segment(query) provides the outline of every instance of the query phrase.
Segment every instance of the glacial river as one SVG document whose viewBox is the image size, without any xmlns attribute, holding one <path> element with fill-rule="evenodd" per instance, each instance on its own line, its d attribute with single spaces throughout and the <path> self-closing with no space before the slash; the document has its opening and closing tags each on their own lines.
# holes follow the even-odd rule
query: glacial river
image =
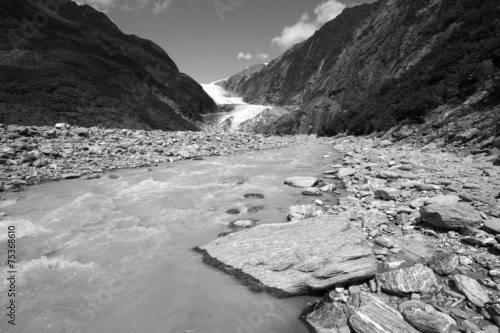
<svg viewBox="0 0 500 333">
<path fill-rule="evenodd" d="M 305 332 L 309 330 L 297 319 L 303 308 L 318 297 L 300 297 L 277 299 L 263 293 L 251 292 L 234 278 L 202 262 L 202 256 L 192 248 L 215 240 L 231 221 L 242 218 L 256 218 L 261 224 L 286 222 L 287 207 L 312 202 L 315 198 L 303 196 L 300 190 L 282 185 L 288 176 L 320 176 L 335 160 L 321 157 L 333 150 L 328 146 L 318 144 L 312 139 L 294 147 L 221 157 L 210 157 L 203 160 L 166 163 L 152 169 L 127 170 L 115 172 L 119 179 L 110 179 L 107 174 L 96 180 L 80 179 L 48 183 L 32 187 L 17 194 L 20 199 L 17 203 L 0 208 L 6 214 L 0 221 L 0 303 L 1 307 L 0 332 L 15 332 L 142 333 Z M 15 226 L 17 236 L 16 251 L 16 326 L 7 324 L 7 292 L 10 284 L 7 280 L 7 226 Z M 251 183 L 242 185 L 219 185 L 218 179 L 237 175 L 249 177 Z M 262 193 L 266 199 L 244 199 L 246 193 Z M 263 205 L 263 210 L 247 215 L 246 208 Z M 232 217 L 225 212 L 232 208 L 239 208 L 243 213 Z M 324 204 L 331 204 L 332 197 L 323 195 Z"/>
</svg>

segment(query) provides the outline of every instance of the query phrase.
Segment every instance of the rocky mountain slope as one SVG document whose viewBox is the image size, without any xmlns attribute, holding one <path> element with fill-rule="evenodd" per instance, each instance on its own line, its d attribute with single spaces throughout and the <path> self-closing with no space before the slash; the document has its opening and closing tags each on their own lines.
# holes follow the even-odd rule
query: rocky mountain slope
<svg viewBox="0 0 500 333">
<path fill-rule="evenodd" d="M 0 122 L 7 124 L 38 125 L 52 125 L 57 122 L 65 122 L 80 126 L 95 126 L 137 129 L 186 130 L 197 130 L 196 121 L 201 121 L 201 114 L 216 112 L 216 105 L 199 84 L 180 71 L 164 50 L 150 41 L 131 35 L 125 35 L 103 14 L 86 5 L 80 6 L 68 0 L 52 2 L 19 1 L 1 1 L 0 13 Z"/>
<path fill-rule="evenodd" d="M 301 111 L 272 127 L 289 133 L 306 131 L 311 122 L 317 131 L 334 133 L 346 130 L 358 134 L 384 130 L 402 122 L 421 122 L 431 110 L 443 105 L 455 106 L 465 101 L 474 93 L 484 91 L 484 102 L 498 104 L 498 100 L 490 99 L 500 92 L 500 44 L 499 27 L 500 7 L 497 1 L 491 0 L 472 1 L 468 0 L 381 0 L 375 3 L 349 8 L 336 18 L 326 24 L 306 41 L 295 46 L 235 87 L 226 86 L 242 96 L 248 102 L 266 104 L 300 106 Z"/>
</svg>

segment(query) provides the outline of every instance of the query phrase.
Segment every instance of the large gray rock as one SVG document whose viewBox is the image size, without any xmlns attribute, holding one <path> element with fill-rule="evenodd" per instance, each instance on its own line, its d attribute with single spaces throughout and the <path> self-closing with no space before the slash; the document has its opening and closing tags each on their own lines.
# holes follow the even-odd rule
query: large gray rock
<svg viewBox="0 0 500 333">
<path fill-rule="evenodd" d="M 455 205 L 451 205 L 433 204 L 420 208 L 420 213 L 423 220 L 429 224 L 437 228 L 450 229 L 460 229 L 464 227 L 478 225 L 482 220 L 480 214 L 472 207 L 468 204 L 464 203 L 459 203 Z"/>
<path fill-rule="evenodd" d="M 389 306 L 376 296 L 365 292 L 361 292 L 353 295 L 347 302 L 347 310 L 348 320 L 350 325 L 356 333 L 419 333 L 415 329 L 406 322 L 398 311 Z"/>
<path fill-rule="evenodd" d="M 439 252 L 434 254 L 428 262 L 428 266 L 435 272 L 440 275 L 448 275 L 452 273 L 459 265 L 459 261 L 458 256 L 450 253 Z"/>
<path fill-rule="evenodd" d="M 304 310 L 305 314 L 302 318 L 305 322 L 313 328 L 316 333 L 344 333 L 342 332 L 351 333 L 347 325 L 347 319 L 342 306 L 338 303 L 330 303 L 322 301 L 314 304 Z"/>
<path fill-rule="evenodd" d="M 433 286 L 437 286 L 437 280 L 432 270 L 426 266 L 420 265 L 416 265 L 409 268 L 405 268 L 394 271 L 378 274 L 377 277 L 382 289 L 388 293 L 398 295 L 404 295 L 412 293 L 428 293 Z"/>
<path fill-rule="evenodd" d="M 428 313 L 421 311 L 406 311 L 402 314 L 404 314 L 406 320 L 415 328 L 424 333 L 444 333 L 448 332 L 451 326 L 451 323 L 443 317 L 432 313 Z"/>
<path fill-rule="evenodd" d="M 289 207 L 287 216 L 288 220 L 292 221 L 298 221 L 324 215 L 325 213 L 322 207 L 315 204 L 311 204 L 307 205 L 301 205 L 293 206 Z"/>
<path fill-rule="evenodd" d="M 317 290 L 323 290 L 339 284 L 348 284 L 353 281 L 366 279 L 376 275 L 377 264 L 371 249 L 364 236 L 357 228 L 346 219 L 332 216 L 323 216 L 298 222 L 262 225 L 221 238 L 199 248 L 204 255 L 205 261 L 241 279 L 244 284 L 249 286 L 254 290 L 265 290 L 277 296 L 287 296 L 305 294 Z"/>
<path fill-rule="evenodd" d="M 466 276 L 462 275 L 454 275 L 454 281 L 456 286 L 458 290 L 464 294 L 470 302 L 477 306 L 483 307 L 486 302 L 491 302 L 488 292 L 475 280 Z"/>
<path fill-rule="evenodd" d="M 300 188 L 308 188 L 312 187 L 317 184 L 318 180 L 317 178 L 311 177 L 291 177 L 287 179 L 283 182 L 287 185 Z"/>
</svg>

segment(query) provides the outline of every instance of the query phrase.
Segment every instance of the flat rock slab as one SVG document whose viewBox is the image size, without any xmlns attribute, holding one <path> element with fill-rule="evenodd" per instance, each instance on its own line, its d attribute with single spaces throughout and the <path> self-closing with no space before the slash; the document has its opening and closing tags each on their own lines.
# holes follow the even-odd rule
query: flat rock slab
<svg viewBox="0 0 500 333">
<path fill-rule="evenodd" d="M 428 293 L 432 287 L 438 285 L 436 278 L 432 269 L 422 265 L 417 265 L 413 267 L 400 269 L 399 270 L 378 274 L 377 277 L 382 289 L 388 293 L 398 295 L 404 295 L 412 293 Z"/>
<path fill-rule="evenodd" d="M 405 311 L 404 315 L 406 319 L 413 327 L 417 329 L 421 332 L 432 333 L 444 333 L 449 332 L 450 326 L 451 328 L 451 323 L 443 317 L 432 313 L 428 313 L 421 311 Z"/>
<path fill-rule="evenodd" d="M 318 183 L 318 179 L 313 177 L 291 177 L 287 179 L 283 182 L 287 185 L 300 188 L 308 188 L 312 187 Z"/>
<path fill-rule="evenodd" d="M 346 219 L 333 216 L 322 216 L 302 221 L 288 223 L 260 225 L 252 229 L 241 231 L 197 248 L 204 256 L 204 261 L 240 279 L 242 283 L 257 291 L 267 291 L 276 296 L 282 297 L 305 294 L 315 291 L 324 290 L 333 286 L 370 278 L 376 274 L 377 264 L 371 248 L 362 233 Z"/>
<path fill-rule="evenodd" d="M 420 213 L 423 220 L 429 224 L 437 228 L 448 229 L 460 229 L 464 227 L 470 226 L 472 227 L 478 225 L 482 220 L 480 215 L 470 204 L 464 203 L 459 203 L 454 205 L 433 204 L 420 208 Z"/>
<path fill-rule="evenodd" d="M 353 295 L 347 302 L 347 310 L 348 320 L 350 325 L 356 333 L 420 333 L 407 323 L 399 312 L 389 306 L 376 296 L 365 292 L 361 292 Z"/>
<path fill-rule="evenodd" d="M 484 303 L 491 302 L 488 292 L 475 280 L 466 276 L 462 275 L 454 275 L 454 281 L 456 286 L 458 290 L 464 294 L 470 302 L 471 302 L 475 305 L 480 307 L 484 307 Z"/>
<path fill-rule="evenodd" d="M 338 178 L 342 178 L 356 174 L 356 169 L 350 168 L 340 168 L 338 171 L 337 176 Z"/>
</svg>

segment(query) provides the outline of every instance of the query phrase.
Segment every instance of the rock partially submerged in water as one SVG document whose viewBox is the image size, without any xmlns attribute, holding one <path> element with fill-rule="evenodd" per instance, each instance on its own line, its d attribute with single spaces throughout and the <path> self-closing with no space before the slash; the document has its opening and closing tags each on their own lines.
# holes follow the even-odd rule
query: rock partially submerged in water
<svg viewBox="0 0 500 333">
<path fill-rule="evenodd" d="M 318 179 L 313 177 L 291 177 L 287 179 L 283 182 L 287 185 L 300 188 L 308 188 L 312 187 L 318 183 Z"/>
<path fill-rule="evenodd" d="M 252 229 L 242 231 L 214 241 L 197 249 L 204 254 L 204 261 L 237 277 L 245 284 L 258 291 L 265 290 L 276 296 L 289 296 L 305 294 L 319 290 L 324 290 L 332 286 L 370 278 L 376 274 L 377 264 L 372 251 L 363 234 L 346 219 L 330 216 L 323 216 L 307 220 L 289 223 L 260 225 Z"/>
<path fill-rule="evenodd" d="M 315 204 L 308 205 L 304 205 L 290 206 L 287 215 L 287 219 L 291 221 L 298 221 L 308 219 L 314 217 L 320 216 L 325 214 L 323 207 L 319 205 Z"/>
</svg>

